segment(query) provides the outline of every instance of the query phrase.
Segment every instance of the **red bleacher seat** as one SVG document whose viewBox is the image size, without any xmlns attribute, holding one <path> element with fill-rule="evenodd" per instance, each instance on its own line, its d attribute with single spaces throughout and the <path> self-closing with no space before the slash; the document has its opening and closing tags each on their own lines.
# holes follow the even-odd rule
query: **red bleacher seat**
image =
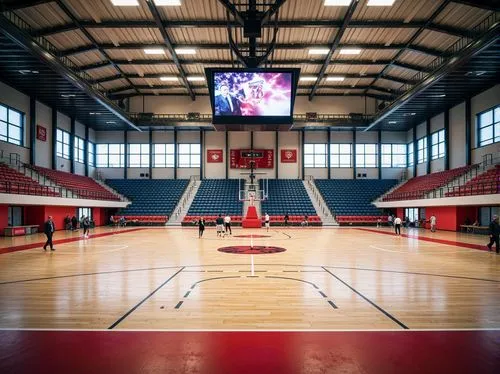
<svg viewBox="0 0 500 374">
<path fill-rule="evenodd" d="M 60 196 L 60 191 L 54 188 L 47 186 L 43 186 L 34 180 L 23 174 L 11 168 L 7 164 L 0 163 L 0 193 L 24 194 L 29 195 L 49 196 L 53 197 Z"/>
</svg>

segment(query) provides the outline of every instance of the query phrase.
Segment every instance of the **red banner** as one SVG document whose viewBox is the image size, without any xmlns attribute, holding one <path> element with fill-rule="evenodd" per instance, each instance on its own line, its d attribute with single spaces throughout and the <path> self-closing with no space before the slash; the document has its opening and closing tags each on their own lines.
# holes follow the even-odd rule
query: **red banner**
<svg viewBox="0 0 500 374">
<path fill-rule="evenodd" d="M 295 149 L 282 149 L 281 152 L 281 163 L 296 163 L 297 161 L 297 150 Z"/>
<path fill-rule="evenodd" d="M 233 150 L 233 148 L 230 152 L 230 167 L 235 168 L 248 169 L 250 166 L 250 161 L 253 160 L 255 161 L 255 168 L 274 168 L 274 150 L 250 150 L 246 149 L 242 150 Z"/>
<path fill-rule="evenodd" d="M 46 142 L 47 133 L 46 128 L 40 125 L 37 125 L 37 134 L 36 136 L 38 140 Z"/>
<path fill-rule="evenodd" d="M 222 163 L 223 161 L 223 150 L 208 149 L 207 152 L 207 163 Z"/>
</svg>

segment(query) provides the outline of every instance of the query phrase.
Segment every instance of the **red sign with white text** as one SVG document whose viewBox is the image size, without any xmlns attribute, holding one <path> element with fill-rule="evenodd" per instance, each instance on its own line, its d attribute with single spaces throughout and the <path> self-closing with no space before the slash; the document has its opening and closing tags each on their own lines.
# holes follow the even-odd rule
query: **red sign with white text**
<svg viewBox="0 0 500 374">
<path fill-rule="evenodd" d="M 297 161 L 297 150 L 295 149 L 282 149 L 281 152 L 281 163 L 296 163 Z"/>
<path fill-rule="evenodd" d="M 223 161 L 223 150 L 208 149 L 207 152 L 207 163 L 222 163 Z"/>
<path fill-rule="evenodd" d="M 37 125 L 37 134 L 36 136 L 38 140 L 43 141 L 45 142 L 47 137 L 47 132 L 46 128 L 40 125 Z"/>
<path fill-rule="evenodd" d="M 230 150 L 230 168 L 237 168 L 246 169 L 250 168 L 250 162 L 251 160 L 255 161 L 255 168 L 274 168 L 274 150 L 254 150 L 244 149 L 242 150 Z"/>
</svg>

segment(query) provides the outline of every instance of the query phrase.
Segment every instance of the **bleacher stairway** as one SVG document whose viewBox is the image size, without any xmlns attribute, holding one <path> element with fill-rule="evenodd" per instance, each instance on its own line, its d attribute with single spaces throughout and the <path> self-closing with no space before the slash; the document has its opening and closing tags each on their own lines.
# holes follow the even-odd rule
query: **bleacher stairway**
<svg viewBox="0 0 500 374">
<path fill-rule="evenodd" d="M 190 181 L 185 191 L 174 210 L 166 225 L 167 226 L 181 226 L 182 222 L 186 215 L 193 201 L 200 186 L 201 181 L 197 178 L 191 177 Z"/>
<path fill-rule="evenodd" d="M 308 176 L 303 182 L 304 186 L 315 209 L 318 215 L 321 219 L 323 226 L 339 226 L 333 215 L 329 209 L 322 196 L 315 184 L 312 176 Z"/>
</svg>

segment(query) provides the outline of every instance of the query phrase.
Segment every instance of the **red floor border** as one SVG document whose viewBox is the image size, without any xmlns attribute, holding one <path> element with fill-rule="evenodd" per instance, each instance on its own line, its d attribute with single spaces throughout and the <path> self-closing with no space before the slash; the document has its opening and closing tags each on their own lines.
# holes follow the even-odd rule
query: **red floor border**
<svg viewBox="0 0 500 374">
<path fill-rule="evenodd" d="M 25 331 L 0 331 L 0 372 L 12 374 L 36 373 L 40 374 L 51 373 L 139 374 L 154 373 L 252 374 L 283 373 L 289 374 L 320 373 L 384 374 L 397 373 L 413 374 L 430 373 L 474 373 L 478 374 L 498 372 L 500 365 L 500 330 L 466 331 L 356 331 L 336 332 L 300 331 L 296 332 L 214 331 L 191 332 L 131 331 Z"/>
<path fill-rule="evenodd" d="M 441 239 L 433 238 L 422 236 L 418 236 L 405 234 L 401 234 L 402 238 L 403 237 L 425 241 L 442 244 L 462 247 L 479 250 L 487 251 L 486 244 L 482 245 L 457 241 Z M 376 229 L 356 228 L 358 230 L 371 232 L 388 235 L 395 236 L 395 234 L 391 232 L 375 230 Z"/>
<path fill-rule="evenodd" d="M 0 255 L 14 252 L 19 251 L 37 248 L 42 248 L 45 243 L 45 241 L 39 242 L 15 246 L 0 248 Z M 103 237 L 125 233 L 134 232 L 134 231 L 145 230 L 145 228 L 136 228 L 132 229 L 128 229 L 116 232 L 109 232 L 90 235 L 88 239 L 92 239 L 96 238 Z M 71 237 L 73 238 L 68 238 L 56 240 L 52 240 L 54 245 L 61 244 L 78 241 L 87 240 L 82 237 Z"/>
</svg>

